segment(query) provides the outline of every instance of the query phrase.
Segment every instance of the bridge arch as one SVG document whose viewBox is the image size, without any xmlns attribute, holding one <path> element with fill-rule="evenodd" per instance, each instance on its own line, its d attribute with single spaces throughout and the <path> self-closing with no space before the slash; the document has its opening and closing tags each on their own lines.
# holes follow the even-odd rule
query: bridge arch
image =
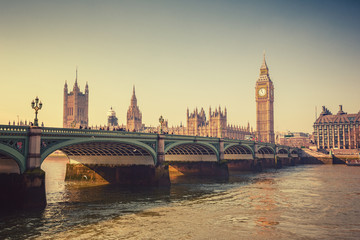
<svg viewBox="0 0 360 240">
<path fill-rule="evenodd" d="M 282 148 L 278 150 L 278 153 L 281 154 L 288 154 L 289 153 L 287 149 Z"/>
<path fill-rule="evenodd" d="M 234 143 L 229 145 L 224 148 L 224 153 L 227 154 L 253 154 L 254 152 L 252 148 L 247 145 L 240 144 Z"/>
<path fill-rule="evenodd" d="M 291 154 L 298 154 L 298 153 L 297 149 L 293 149 L 292 151 L 291 149 Z"/>
<path fill-rule="evenodd" d="M 184 159 L 179 157 L 182 156 L 186 156 L 189 160 L 200 161 L 206 161 L 207 158 L 211 161 L 218 161 L 219 159 L 219 153 L 217 149 L 212 145 L 207 143 L 196 142 L 190 141 L 181 141 L 179 142 L 173 143 L 166 146 L 165 151 L 165 160 L 179 160 L 183 161 Z M 189 156 L 198 156 L 192 158 Z"/>
<path fill-rule="evenodd" d="M 257 152 L 257 153 L 264 154 L 274 154 L 275 152 L 273 148 L 266 146 L 262 146 L 264 147 L 260 147 Z"/>
<path fill-rule="evenodd" d="M 61 150 L 67 155 L 71 154 L 72 155 L 81 156 L 82 154 L 86 154 L 94 156 L 151 156 L 155 165 L 157 161 L 157 155 L 154 149 L 148 145 L 139 141 L 133 140 L 114 139 L 92 138 L 87 138 L 85 139 L 76 139 L 60 142 L 50 147 L 44 151 L 41 155 L 41 164 L 45 159 L 46 157 L 52 153 L 57 150 Z M 79 149 L 76 149 L 76 146 L 79 146 Z"/>
<path fill-rule="evenodd" d="M 13 161 L 14 161 L 17 166 L 19 170 L 19 173 L 23 173 L 25 171 L 26 167 L 26 158 L 21 153 L 10 147 L 6 145 L 2 144 L 0 144 L 0 161 L 6 161 L 10 164 L 13 165 L 8 160 L 4 160 L 9 158 Z"/>
</svg>

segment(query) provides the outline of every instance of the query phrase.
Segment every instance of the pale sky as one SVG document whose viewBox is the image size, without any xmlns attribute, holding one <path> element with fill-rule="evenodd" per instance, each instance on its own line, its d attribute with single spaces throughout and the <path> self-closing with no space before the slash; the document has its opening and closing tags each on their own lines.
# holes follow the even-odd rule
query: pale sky
<svg viewBox="0 0 360 240">
<path fill-rule="evenodd" d="M 39 113 L 39 121 L 50 127 L 62 127 L 63 107 L 63 88 L 66 79 L 71 90 L 74 83 L 76 66 L 78 66 L 78 81 L 82 92 L 87 81 L 90 90 L 89 111 L 90 125 L 106 124 L 106 115 L 111 105 L 116 112 L 120 123 L 126 123 L 126 112 L 130 102 L 133 84 L 135 85 L 138 104 L 143 115 L 143 124 L 157 126 L 160 114 L 169 120 L 169 125 L 185 124 L 187 107 L 191 110 L 203 107 L 208 115 L 209 107 L 228 107 L 228 124 L 247 125 L 248 120 L 255 128 L 255 84 L 258 77 L 264 50 L 275 89 L 275 130 L 312 132 L 316 105 L 319 113 L 323 104 L 337 114 L 339 103 L 347 113 L 357 113 L 360 109 L 359 81 L 360 61 L 360 1 L 272 1 L 200 0 L 162 1 L 156 0 L 130 1 L 96 1 L 92 0 L 72 1 L 28 1 L 0 0 L 0 77 L 1 85 L 0 124 L 8 124 L 9 120 L 33 120 L 34 116 L 30 103 L 37 95 L 43 101 L 43 108 Z"/>
</svg>

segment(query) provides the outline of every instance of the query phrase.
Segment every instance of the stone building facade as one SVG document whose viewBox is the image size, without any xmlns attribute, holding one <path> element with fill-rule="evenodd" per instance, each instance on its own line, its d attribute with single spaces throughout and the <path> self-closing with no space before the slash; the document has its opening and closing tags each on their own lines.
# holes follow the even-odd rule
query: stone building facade
<svg viewBox="0 0 360 240">
<path fill-rule="evenodd" d="M 360 133 L 359 129 L 360 119 L 360 113 L 350 114 L 345 113 L 342 108 L 340 104 L 338 113 L 334 115 L 324 106 L 322 107 L 322 111 L 320 115 L 317 119 L 314 124 L 314 140 L 316 145 L 318 149 L 355 149 L 359 148 L 360 144 Z"/>
<path fill-rule="evenodd" d="M 84 94 L 81 92 L 77 81 L 77 69 L 76 72 L 76 76 L 75 83 L 73 87 L 73 91 L 68 92 L 68 87 L 67 82 L 65 82 L 64 91 L 63 114 L 63 128 L 79 128 L 80 126 L 84 127 L 88 127 L 88 112 L 89 92 L 88 83 L 86 83 L 85 90 Z"/>
<path fill-rule="evenodd" d="M 168 127 L 168 122 L 166 121 L 164 122 L 163 127 L 164 131 L 170 134 L 200 136 L 213 137 L 235 139 L 241 139 L 239 140 L 250 139 L 254 134 L 254 133 L 249 124 L 245 127 L 230 125 L 227 124 L 227 112 L 226 107 L 223 112 L 220 107 L 212 111 L 209 107 L 209 117 L 207 120 L 205 112 L 202 107 L 200 111 L 196 108 L 191 114 L 187 108 L 187 126 L 182 126 Z"/>
<path fill-rule="evenodd" d="M 131 100 L 130 105 L 127 112 L 127 123 L 126 127 L 127 131 L 139 131 L 143 129 L 142 120 L 142 114 L 137 104 L 137 99 L 135 93 L 135 85 L 133 88 L 133 94 Z"/>
<path fill-rule="evenodd" d="M 264 55 L 263 62 L 260 71 L 260 75 L 256 83 L 255 91 L 256 99 L 256 130 L 257 140 L 263 142 L 275 143 L 274 126 L 274 112 L 273 108 L 274 100 L 274 87 L 269 75 L 269 70 L 265 58 L 265 53 Z"/>
</svg>

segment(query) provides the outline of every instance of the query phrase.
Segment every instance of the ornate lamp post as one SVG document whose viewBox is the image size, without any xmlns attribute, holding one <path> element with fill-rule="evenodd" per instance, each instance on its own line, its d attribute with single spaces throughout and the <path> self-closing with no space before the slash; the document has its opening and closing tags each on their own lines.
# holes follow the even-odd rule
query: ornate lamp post
<svg viewBox="0 0 360 240">
<path fill-rule="evenodd" d="M 164 133 L 163 132 L 162 128 L 164 121 L 163 116 L 162 118 L 162 114 L 159 119 L 160 127 L 160 134 Z"/>
<path fill-rule="evenodd" d="M 42 108 L 42 104 L 41 100 L 39 104 L 39 98 L 37 97 L 36 96 L 35 101 L 34 99 L 31 103 L 32 108 L 35 110 L 35 113 L 34 126 L 38 126 L 38 117 L 37 119 L 38 111 Z"/>
</svg>

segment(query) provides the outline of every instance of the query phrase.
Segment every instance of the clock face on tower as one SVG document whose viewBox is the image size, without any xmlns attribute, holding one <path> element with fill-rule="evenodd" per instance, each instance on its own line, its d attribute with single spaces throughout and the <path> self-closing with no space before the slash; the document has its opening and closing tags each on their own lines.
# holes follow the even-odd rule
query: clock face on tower
<svg viewBox="0 0 360 240">
<path fill-rule="evenodd" d="M 266 95 L 266 89 L 264 88 L 260 88 L 258 91 L 259 96 L 263 97 L 264 96 Z"/>
</svg>

